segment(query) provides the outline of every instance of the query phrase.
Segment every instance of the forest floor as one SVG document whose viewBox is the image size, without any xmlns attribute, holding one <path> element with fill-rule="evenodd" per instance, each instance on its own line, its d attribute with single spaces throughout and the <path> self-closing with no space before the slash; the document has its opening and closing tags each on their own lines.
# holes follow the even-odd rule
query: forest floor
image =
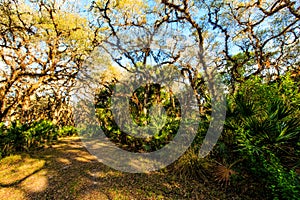
<svg viewBox="0 0 300 200">
<path fill-rule="evenodd" d="M 182 199 L 251 199 L 250 197 L 242 196 L 228 192 L 220 186 L 191 179 L 181 178 L 177 175 L 169 170 L 163 170 L 146 174 L 132 174 L 117 171 L 101 163 L 85 149 L 78 137 L 69 137 L 60 139 L 52 146 L 27 154 L 21 154 L 10 156 L 0 160 L 0 199 L 8 200 L 13 199 L 19 200 L 24 199 L 77 199 L 84 200 L 91 199 L 95 200 L 116 199 Z"/>
</svg>

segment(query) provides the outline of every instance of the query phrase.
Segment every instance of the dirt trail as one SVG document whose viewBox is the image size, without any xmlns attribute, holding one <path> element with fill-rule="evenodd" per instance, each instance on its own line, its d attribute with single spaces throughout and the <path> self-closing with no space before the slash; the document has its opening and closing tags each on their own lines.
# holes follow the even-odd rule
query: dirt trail
<svg viewBox="0 0 300 200">
<path fill-rule="evenodd" d="M 62 199 L 78 199 L 83 200 L 88 199 L 99 200 L 112 199 L 209 199 L 237 199 L 237 197 L 230 197 L 223 192 L 210 188 L 203 184 L 192 180 L 181 180 L 173 174 L 162 172 L 155 172 L 147 174 L 134 174 L 119 172 L 108 167 L 97 161 L 95 157 L 89 154 L 83 146 L 78 137 L 71 137 L 58 140 L 56 144 L 42 150 L 37 151 L 29 155 L 23 154 L 7 159 L 3 159 L 0 163 L 0 199 L 53 199 L 57 200 Z"/>
</svg>

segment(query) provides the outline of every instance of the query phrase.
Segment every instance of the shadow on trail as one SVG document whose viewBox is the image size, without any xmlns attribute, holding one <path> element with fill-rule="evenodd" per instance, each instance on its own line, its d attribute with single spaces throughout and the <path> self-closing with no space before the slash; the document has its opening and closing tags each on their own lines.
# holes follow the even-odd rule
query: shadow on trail
<svg viewBox="0 0 300 200">
<path fill-rule="evenodd" d="M 206 199 L 227 198 L 224 192 L 213 189 L 193 180 L 182 180 L 173 174 L 169 174 L 165 172 L 153 172 L 146 174 L 133 174 L 120 172 L 112 169 L 98 162 L 96 158 L 87 152 L 78 137 L 60 139 L 56 144 L 48 148 L 34 152 L 31 156 L 33 159 L 46 160 L 43 168 L 23 178 L 12 185 L 7 185 L 0 188 L 0 199 L 57 199 L 107 199 Z"/>
</svg>

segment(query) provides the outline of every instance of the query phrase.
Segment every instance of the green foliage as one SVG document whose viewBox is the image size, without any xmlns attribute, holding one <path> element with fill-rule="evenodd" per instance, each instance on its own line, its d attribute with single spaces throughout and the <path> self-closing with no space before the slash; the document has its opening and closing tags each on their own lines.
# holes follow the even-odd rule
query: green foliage
<svg viewBox="0 0 300 200">
<path fill-rule="evenodd" d="M 58 130 L 58 136 L 62 137 L 69 136 L 77 135 L 77 129 L 73 126 L 66 126 L 62 127 L 62 128 Z"/>
<path fill-rule="evenodd" d="M 179 127 L 180 113 L 179 104 L 178 100 L 165 91 L 159 85 L 153 84 L 152 85 L 148 85 L 138 88 L 134 93 L 129 102 L 130 106 L 131 118 L 135 123 L 141 127 L 148 125 L 153 129 L 155 133 L 152 137 L 144 138 L 139 138 L 131 136 L 135 134 L 135 130 L 130 127 L 126 127 L 131 131 L 131 135 L 129 135 L 121 130 L 115 122 L 111 109 L 111 94 L 109 88 L 113 88 L 113 84 L 107 88 L 103 88 L 96 97 L 96 107 L 98 119 L 99 119 L 101 128 L 107 136 L 114 142 L 121 145 L 120 147 L 133 151 L 153 151 L 161 148 L 169 142 L 174 136 L 176 134 Z M 155 116 L 151 116 L 151 109 L 161 104 L 166 113 L 162 118 Z"/>
<path fill-rule="evenodd" d="M 211 161 L 209 159 L 203 158 L 199 158 L 197 153 L 198 151 L 193 148 L 189 148 L 173 165 L 173 171 L 178 175 L 181 177 L 188 178 L 199 179 L 197 180 L 207 181 L 207 180 L 209 169 L 212 165 Z"/>
<path fill-rule="evenodd" d="M 263 175 L 268 175 L 268 176 L 264 178 L 267 183 L 268 188 L 270 188 L 274 197 L 274 199 L 299 199 L 300 197 L 300 179 L 298 175 L 292 170 L 288 170 L 284 167 L 282 165 L 280 161 L 277 156 L 276 156 L 270 152 L 266 151 L 266 153 L 265 157 L 260 156 L 259 158 L 258 156 L 258 163 L 262 163 L 263 168 L 261 169 L 265 170 Z M 266 155 L 269 159 L 267 160 L 265 159 Z"/>
<path fill-rule="evenodd" d="M 18 151 L 28 151 L 31 149 L 42 147 L 45 145 L 49 144 L 58 139 L 58 136 L 65 137 L 63 136 L 68 136 L 72 135 L 76 133 L 76 129 L 71 126 L 65 126 L 60 129 L 54 124 L 50 121 L 42 120 L 41 121 L 37 121 L 30 124 L 22 124 L 18 121 L 12 122 L 10 126 L 6 126 L 2 121 L 0 124 L 0 157 L 3 157 Z"/>
<path fill-rule="evenodd" d="M 10 127 L 6 127 L 3 123 L 1 130 L 1 136 L 0 143 L 2 155 L 3 156 L 16 150 L 17 151 L 19 151 L 23 149 L 23 144 L 27 143 L 26 142 L 25 136 L 24 132 L 29 129 L 27 124 L 22 125 L 17 121 L 18 122 L 13 122 Z"/>
<path fill-rule="evenodd" d="M 25 135 L 26 143 L 25 148 L 37 147 L 43 145 L 41 144 L 46 144 L 52 142 L 52 141 L 57 139 L 57 128 L 52 122 L 44 120 L 41 121 L 33 123 L 28 130 L 23 133 L 24 137 Z"/>
<path fill-rule="evenodd" d="M 299 147 L 300 134 L 299 101 L 298 103 L 299 91 L 297 84 L 286 77 L 282 77 L 281 81 L 268 84 L 257 78 L 251 79 L 240 85 L 239 91 L 229 99 L 227 118 L 223 135 L 222 140 L 219 144 L 225 144 L 229 151 L 234 152 L 230 156 L 234 155 L 244 158 L 244 167 L 252 174 L 266 184 L 266 185 L 272 192 L 274 198 L 281 199 L 300 199 L 299 175 L 297 176 L 294 169 L 299 166 L 300 145 Z"/>
</svg>

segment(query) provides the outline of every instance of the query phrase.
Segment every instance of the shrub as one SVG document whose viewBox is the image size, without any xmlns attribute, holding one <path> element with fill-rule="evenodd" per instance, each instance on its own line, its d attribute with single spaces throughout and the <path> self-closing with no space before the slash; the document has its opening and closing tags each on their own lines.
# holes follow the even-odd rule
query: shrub
<svg viewBox="0 0 300 200">
<path fill-rule="evenodd" d="M 0 154 L 0 158 L 13 153 L 17 151 L 28 151 L 34 148 L 38 148 L 51 143 L 56 140 L 57 140 L 58 136 L 68 136 L 73 135 L 77 133 L 76 128 L 69 126 L 62 127 L 60 130 L 58 127 L 50 121 L 44 120 L 40 120 L 42 121 L 37 121 L 30 124 L 22 124 L 18 121 L 12 122 L 10 126 L 6 126 L 2 121 L 0 124 L 0 147 L 1 149 Z"/>
<path fill-rule="evenodd" d="M 297 84 L 287 78 L 283 77 L 281 82 L 271 83 L 267 84 L 256 78 L 247 81 L 242 85 L 237 93 L 230 98 L 225 129 L 223 136 L 223 142 L 230 148 L 238 153 L 238 156 L 244 158 L 244 167 L 252 174 L 263 182 L 272 192 L 273 198 L 282 199 L 300 199 L 299 177 L 295 173 L 294 168 L 296 168 L 299 162 L 300 121 L 299 116 L 299 103 L 298 99 L 299 95 Z"/>
<path fill-rule="evenodd" d="M 29 148 L 42 146 L 42 145 L 51 143 L 52 141 L 57 139 L 58 134 L 57 132 L 57 128 L 52 122 L 44 120 L 36 122 L 34 122 L 30 127 L 24 134 L 26 141 L 26 146 L 27 150 Z"/>
<path fill-rule="evenodd" d="M 190 178 L 197 179 L 203 181 L 208 181 L 209 175 L 209 170 L 212 166 L 212 162 L 209 159 L 205 158 L 199 158 L 198 154 L 196 150 L 192 148 L 189 148 L 172 166 L 172 171 L 174 171 L 179 177 L 184 178 Z"/>
<path fill-rule="evenodd" d="M 62 137 L 69 136 L 77 135 L 77 129 L 75 127 L 71 126 L 66 126 L 62 127 L 62 128 L 58 130 L 58 136 Z"/>
</svg>

